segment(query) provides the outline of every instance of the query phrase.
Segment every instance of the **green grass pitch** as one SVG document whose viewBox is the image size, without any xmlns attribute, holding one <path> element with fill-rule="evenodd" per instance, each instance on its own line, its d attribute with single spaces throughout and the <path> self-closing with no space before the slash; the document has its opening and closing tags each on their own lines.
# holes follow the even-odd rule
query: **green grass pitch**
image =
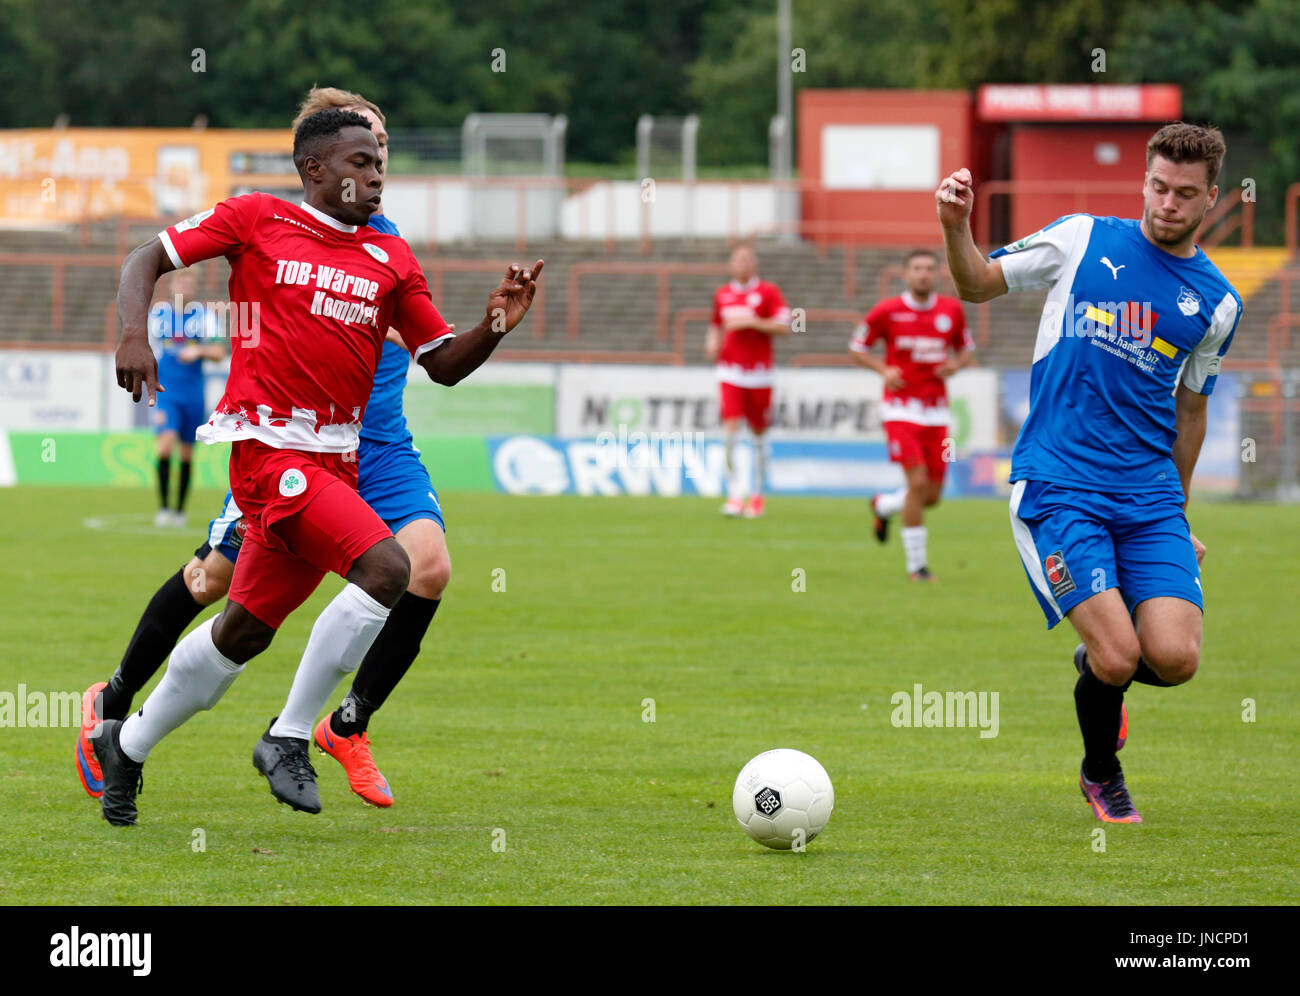
<svg viewBox="0 0 1300 996">
<path fill-rule="evenodd" d="M 284 697 L 313 618 L 340 583 L 331 577 L 217 706 L 170 736 L 147 761 L 138 828 L 111 829 L 76 781 L 72 729 L 0 728 L 0 904 L 654 903 L 1209 904 L 1293 903 L 1300 890 L 1296 792 L 1300 747 L 1295 669 L 1300 542 L 1293 508 L 1195 502 L 1191 521 L 1210 548 L 1203 575 L 1209 607 L 1201 672 L 1187 687 L 1130 692 L 1130 740 L 1121 758 L 1145 825 L 1105 828 L 1103 852 L 1076 783 L 1081 746 L 1073 712 L 1070 626 L 1047 633 L 1016 556 L 1003 502 L 954 501 L 929 518 L 934 587 L 907 583 L 897 540 L 878 548 L 862 501 L 774 498 L 762 521 L 724 521 L 713 499 L 545 498 L 447 494 L 453 582 L 413 670 L 370 726 L 377 758 L 397 797 L 390 811 L 368 808 L 349 792 L 339 766 L 315 752 L 325 810 L 314 818 L 276 804 L 250 763 L 251 748 Z M 148 597 L 198 543 L 220 496 L 194 495 L 189 530 L 153 530 L 151 497 L 142 491 L 21 488 L 0 490 L 0 690 L 78 691 L 111 673 Z M 782 745 L 814 754 L 833 777 L 837 807 L 827 829 L 803 854 L 766 851 L 742 834 L 729 808 L 734 776 L 755 753 Z M 987 740 L 974 729 L 895 729 L 889 696 L 919 683 L 927 690 L 999 692 L 1000 733 Z"/>
</svg>

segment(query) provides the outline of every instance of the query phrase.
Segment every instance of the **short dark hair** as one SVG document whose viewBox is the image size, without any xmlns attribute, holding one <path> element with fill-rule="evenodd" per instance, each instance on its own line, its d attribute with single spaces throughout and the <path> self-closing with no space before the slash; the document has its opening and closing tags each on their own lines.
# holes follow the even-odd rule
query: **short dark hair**
<svg viewBox="0 0 1300 996">
<path fill-rule="evenodd" d="M 343 129 L 349 127 L 360 127 L 371 130 L 369 121 L 355 112 L 336 109 L 326 109 L 310 115 L 301 122 L 294 133 L 293 152 L 293 161 L 300 174 L 308 156 L 317 156 L 320 149 L 331 136 L 335 136 Z"/>
<path fill-rule="evenodd" d="M 913 259 L 922 256 L 929 257 L 937 263 L 938 259 L 937 253 L 928 249 L 918 248 L 910 251 L 905 257 L 903 263 L 905 268 Z"/>
<path fill-rule="evenodd" d="M 1178 122 L 1161 127 L 1147 143 L 1146 163 L 1149 170 L 1154 157 L 1158 155 L 1173 163 L 1204 162 L 1207 170 L 1207 186 L 1214 186 L 1227 150 L 1223 136 L 1218 128 L 1211 126 L 1201 126 L 1184 122 Z"/>
</svg>

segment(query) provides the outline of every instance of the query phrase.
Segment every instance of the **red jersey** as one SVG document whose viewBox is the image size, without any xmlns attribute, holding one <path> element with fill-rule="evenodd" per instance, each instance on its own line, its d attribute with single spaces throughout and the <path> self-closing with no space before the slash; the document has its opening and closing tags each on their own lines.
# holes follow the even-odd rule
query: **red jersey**
<svg viewBox="0 0 1300 996">
<path fill-rule="evenodd" d="M 305 203 L 296 206 L 261 192 L 231 198 L 158 234 L 176 268 L 224 255 L 232 266 L 229 287 L 232 347 L 231 370 L 221 402 L 197 435 L 204 442 L 255 439 L 276 448 L 339 453 L 357 449 L 363 412 L 371 391 L 387 328 L 397 327 L 414 359 L 452 337 L 433 304 L 423 273 L 404 239 L 369 228 L 344 224 Z"/>
<path fill-rule="evenodd" d="M 717 360 L 718 381 L 746 388 L 770 387 L 773 382 L 773 348 L 771 336 L 754 328 L 741 327 L 726 333 Z M 778 287 L 755 277 L 743 285 L 733 281 L 718 288 L 714 293 L 711 327 L 721 330 L 723 320 L 736 317 L 789 321 L 790 311 Z"/>
<path fill-rule="evenodd" d="M 886 388 L 883 395 L 882 421 L 908 422 L 921 425 L 947 425 L 949 420 L 945 381 L 935 374 L 935 368 L 954 353 L 973 348 L 973 343 L 966 329 L 963 309 L 957 299 L 934 294 L 923 307 L 908 293 L 881 301 L 865 317 L 855 330 L 850 345 L 854 351 L 865 352 L 882 338 L 886 343 L 885 364 L 901 369 L 904 387 L 896 392 Z"/>
</svg>

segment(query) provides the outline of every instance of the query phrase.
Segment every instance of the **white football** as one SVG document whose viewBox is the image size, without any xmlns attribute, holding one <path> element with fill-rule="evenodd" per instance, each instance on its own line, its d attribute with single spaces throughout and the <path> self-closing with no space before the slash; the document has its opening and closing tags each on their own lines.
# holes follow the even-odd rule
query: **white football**
<svg viewBox="0 0 1300 996">
<path fill-rule="evenodd" d="M 830 817 L 834 803 L 834 792 L 830 778 L 820 763 L 808 754 L 792 749 L 773 749 L 765 752 L 752 759 L 739 773 L 733 791 L 733 810 L 742 828 L 754 840 L 770 848 L 800 850 L 823 830 Z"/>
</svg>

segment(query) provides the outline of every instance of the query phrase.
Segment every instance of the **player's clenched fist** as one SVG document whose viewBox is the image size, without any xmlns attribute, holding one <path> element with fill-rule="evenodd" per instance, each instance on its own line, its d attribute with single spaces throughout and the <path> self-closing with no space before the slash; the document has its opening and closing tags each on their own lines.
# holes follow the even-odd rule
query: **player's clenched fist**
<svg viewBox="0 0 1300 996">
<path fill-rule="evenodd" d="M 542 272 L 544 261 L 540 259 L 532 267 L 526 268 L 514 263 L 509 266 L 502 281 L 490 294 L 487 307 L 487 315 L 495 332 L 504 333 L 511 331 L 523 318 L 529 309 L 536 293 L 536 283 Z"/>
<path fill-rule="evenodd" d="M 963 224 L 970 215 L 974 198 L 971 174 L 967 168 L 960 168 L 942 181 L 935 194 L 940 222 L 946 226 L 957 226 Z"/>
</svg>

